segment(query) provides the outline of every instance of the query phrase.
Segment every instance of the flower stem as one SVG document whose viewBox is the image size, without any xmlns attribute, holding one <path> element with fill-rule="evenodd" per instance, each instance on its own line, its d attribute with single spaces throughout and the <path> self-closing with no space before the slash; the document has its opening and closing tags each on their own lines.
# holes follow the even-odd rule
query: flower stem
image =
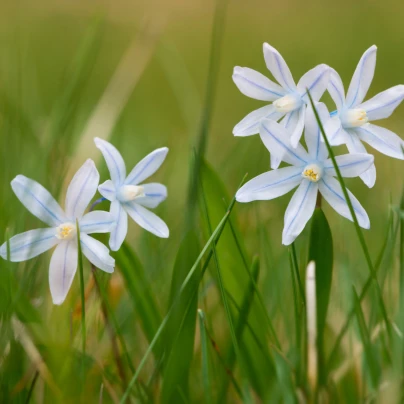
<svg viewBox="0 0 404 404">
<path fill-rule="evenodd" d="M 83 263 L 81 247 L 80 236 L 80 232 L 78 220 L 76 220 L 77 235 L 78 245 L 78 263 L 80 275 L 80 282 L 81 302 L 81 306 L 82 328 L 82 351 L 84 357 L 86 350 L 86 334 L 85 311 L 85 295 L 84 278 Z"/>
<path fill-rule="evenodd" d="M 322 194 L 319 192 L 317 193 L 316 208 L 321 208 L 322 202 Z"/>
</svg>

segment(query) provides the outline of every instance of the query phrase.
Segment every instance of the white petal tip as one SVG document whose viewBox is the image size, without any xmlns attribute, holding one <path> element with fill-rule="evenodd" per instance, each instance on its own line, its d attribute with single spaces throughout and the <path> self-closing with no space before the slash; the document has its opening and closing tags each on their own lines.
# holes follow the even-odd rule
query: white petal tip
<svg viewBox="0 0 404 404">
<path fill-rule="evenodd" d="M 295 239 L 296 238 L 289 235 L 284 235 L 282 238 L 282 244 L 286 246 L 288 246 L 294 242 Z"/>
<path fill-rule="evenodd" d="M 98 147 L 104 142 L 105 142 L 103 139 L 96 137 L 95 136 L 94 141 L 95 145 Z"/>
<path fill-rule="evenodd" d="M 53 304 L 59 306 L 65 301 L 65 298 L 52 298 Z"/>
</svg>

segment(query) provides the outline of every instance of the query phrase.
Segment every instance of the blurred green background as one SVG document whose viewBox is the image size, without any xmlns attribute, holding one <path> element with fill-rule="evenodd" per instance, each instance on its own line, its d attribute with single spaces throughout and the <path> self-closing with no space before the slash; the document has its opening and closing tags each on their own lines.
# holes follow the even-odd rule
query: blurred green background
<svg viewBox="0 0 404 404">
<path fill-rule="evenodd" d="M 183 236 L 190 166 L 201 120 L 209 62 L 210 44 L 215 5 L 213 1 L 30 1 L 3 2 L 0 16 L 0 235 L 12 235 L 42 225 L 16 200 L 9 183 L 19 173 L 39 181 L 63 202 L 64 188 L 75 171 L 87 157 L 94 158 L 104 181 L 108 174 L 104 163 L 91 138 L 97 136 L 107 138 L 120 150 L 129 169 L 155 148 L 167 146 L 170 150 L 167 160 L 152 180 L 167 184 L 169 197 L 155 212 L 169 225 L 171 235 L 168 240 L 157 239 L 131 222 L 127 240 L 142 262 L 146 278 L 161 312 L 166 311 L 175 259 Z M 373 44 L 379 46 L 375 77 L 367 98 L 395 85 L 404 83 L 404 4 L 399 1 L 289 1 L 279 2 L 230 0 L 227 5 L 220 61 L 207 142 L 206 160 L 218 174 L 226 189 L 227 203 L 247 171 L 251 178 L 269 169 L 269 154 L 258 137 L 234 138 L 232 127 L 248 113 L 265 104 L 242 95 L 231 80 L 233 66 L 246 66 L 267 75 L 261 45 L 266 41 L 279 50 L 287 62 L 296 81 L 308 70 L 321 62 L 330 65 L 340 73 L 346 89 L 362 53 Z M 290 198 L 289 194 L 276 200 L 236 205 L 233 216 L 249 257 L 257 254 L 261 259 L 259 285 L 270 315 L 286 348 L 293 323 L 292 292 L 287 248 L 280 244 L 284 212 Z M 60 308 L 51 306 L 47 277 L 49 254 L 25 263 L 8 265 L 2 260 L 0 270 L 12 272 L 19 287 L 19 293 L 29 300 L 40 314 L 42 324 L 31 333 L 48 333 L 37 344 L 49 354 L 48 366 L 53 373 L 69 346 L 70 314 L 79 302 L 78 276 L 65 304 Z M 331 335 L 339 330 L 350 304 L 351 284 L 361 287 L 369 275 L 352 224 L 325 205 L 324 210 L 333 232 L 335 261 L 328 321 Z M 375 152 L 377 183 L 371 190 L 358 179 L 348 180 L 348 186 L 368 212 L 372 226 L 365 236 L 374 261 L 383 245 L 390 205 L 398 206 L 403 186 L 403 163 Z M 32 357 L 29 361 L 14 334 L 3 322 L 0 351 L 0 384 L 4 400 L 23 402 L 33 375 Z M 111 297 L 135 363 L 142 357 L 147 346 L 135 311 L 117 270 L 111 281 Z M 398 255 L 391 251 L 384 260 L 381 273 L 386 305 L 392 317 L 396 314 L 398 297 Z M 90 304 L 88 309 L 98 327 L 90 332 L 92 339 L 102 341 L 89 347 L 89 352 L 114 373 L 108 338 L 104 336 L 95 311 Z M 230 342 L 217 292 L 205 293 L 212 299 L 205 309 L 210 309 L 210 322 L 221 340 Z M 402 104 L 391 118 L 380 124 L 402 136 L 404 132 L 404 108 Z M 309 225 L 296 242 L 299 261 L 305 266 L 309 231 Z M 192 401 L 201 401 L 200 374 L 191 373 Z M 75 384 L 73 373 L 55 377 L 65 394 Z M 95 370 L 86 397 L 98 395 L 99 375 Z M 231 253 L 223 245 L 223 265 L 231 273 Z M 42 383 L 33 393 L 37 401 L 48 400 Z M 346 341 L 346 356 L 355 344 L 355 335 Z M 196 223 L 197 237 L 206 241 L 199 228 Z M 323 97 L 329 108 L 333 109 L 330 97 Z M 144 379 L 149 379 L 153 367 L 148 367 Z M 211 192 L 222 203 L 223 194 Z M 211 222 L 215 227 L 224 211 Z M 231 392 L 227 402 L 238 401 Z M 371 301 L 363 306 L 371 313 Z M 7 358 L 20 358 L 7 364 Z M 13 314 L 6 311 L 4 319 Z M 194 370 L 199 368 L 195 358 Z"/>
</svg>

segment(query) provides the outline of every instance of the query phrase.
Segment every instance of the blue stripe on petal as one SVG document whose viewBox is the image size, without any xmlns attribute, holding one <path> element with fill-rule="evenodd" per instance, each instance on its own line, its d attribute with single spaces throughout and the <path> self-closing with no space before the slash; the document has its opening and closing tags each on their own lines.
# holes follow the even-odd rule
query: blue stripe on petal
<svg viewBox="0 0 404 404">
<path fill-rule="evenodd" d="M 302 199 L 298 209 L 295 215 L 285 231 L 285 234 L 288 234 L 291 227 L 298 216 L 300 212 L 301 208 L 303 204 L 306 199 L 308 193 L 310 189 L 314 184 L 313 182 L 310 182 Z"/>
<path fill-rule="evenodd" d="M 272 138 L 285 149 L 291 154 L 303 163 L 308 163 L 306 162 L 308 161 L 304 160 L 293 151 L 293 149 L 289 148 L 286 144 L 282 142 L 268 130 L 265 126 L 266 125 L 262 125 L 262 126 L 268 135 Z"/>
<path fill-rule="evenodd" d="M 275 95 L 279 97 L 283 97 L 284 94 L 278 93 L 262 86 L 254 82 L 239 74 L 235 73 L 234 72 L 233 76 L 236 76 L 250 84 L 260 89 Z"/>
</svg>

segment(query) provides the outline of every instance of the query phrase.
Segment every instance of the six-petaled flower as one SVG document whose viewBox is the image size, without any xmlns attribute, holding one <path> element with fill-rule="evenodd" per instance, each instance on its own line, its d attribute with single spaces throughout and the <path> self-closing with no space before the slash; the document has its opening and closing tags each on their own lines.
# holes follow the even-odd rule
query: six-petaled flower
<svg viewBox="0 0 404 404">
<path fill-rule="evenodd" d="M 169 230 L 164 221 L 146 208 L 154 208 L 167 198 L 167 190 L 164 185 L 157 183 L 153 183 L 143 184 L 143 181 L 155 173 L 164 161 L 168 152 L 168 148 L 163 147 L 152 152 L 139 162 L 127 176 L 125 164 L 121 155 L 115 147 L 108 142 L 98 138 L 94 138 L 95 143 L 102 153 L 104 157 L 110 173 L 111 178 L 99 186 L 99 191 L 103 197 L 112 202 L 111 203 L 110 211 L 117 223 L 116 227 L 111 233 L 109 242 L 111 250 L 115 251 L 119 249 L 123 242 L 126 236 L 128 227 L 128 215 L 143 228 L 161 238 L 167 238 L 169 235 Z"/>
<path fill-rule="evenodd" d="M 306 107 L 309 103 L 308 92 L 309 90 L 314 101 L 318 101 L 326 90 L 329 78 L 329 66 L 322 64 L 317 66 L 303 75 L 296 86 L 291 73 L 285 61 L 279 52 L 267 43 L 263 45 L 264 56 L 267 67 L 279 84 L 275 83 L 260 73 L 249 68 L 234 67 L 233 80 L 241 92 L 247 96 L 259 100 L 273 102 L 250 113 L 234 127 L 233 132 L 234 136 L 247 136 L 259 133 L 261 119 L 269 119 L 277 121 L 283 117 L 281 123 L 288 131 L 293 147 L 297 147 L 303 131 Z M 271 168 L 277 168 L 282 160 L 281 156 L 271 155 Z"/>
<path fill-rule="evenodd" d="M 88 234 L 110 232 L 116 225 L 114 218 L 109 212 L 95 211 L 84 213 L 89 203 L 96 193 L 99 182 L 99 174 L 93 162 L 89 158 L 77 172 L 68 187 L 65 202 L 65 210 L 63 210 L 49 192 L 37 182 L 22 175 L 18 175 L 11 183 L 12 188 L 17 197 L 28 210 L 50 227 L 28 231 L 14 236 L 0 247 L 0 255 L 5 259 L 9 257 L 10 261 L 19 262 L 24 261 L 34 257 L 56 246 L 51 258 L 49 272 L 50 290 L 54 304 L 60 304 L 64 301 L 72 283 L 78 264 L 78 247 L 76 222 L 79 224 L 81 247 L 83 253 L 91 263 L 105 272 L 112 273 L 114 269 L 115 261 L 109 254 L 108 248 Z"/>
<path fill-rule="evenodd" d="M 312 109 L 308 108 L 305 121 L 305 139 L 308 150 L 307 152 L 300 144 L 296 149 L 292 146 L 286 130 L 279 123 L 269 120 L 263 120 L 260 129 L 260 135 L 263 142 L 270 152 L 276 155 L 284 155 L 283 160 L 292 166 L 286 167 L 264 173 L 253 179 L 240 188 L 236 195 L 237 201 L 242 202 L 274 199 L 287 193 L 296 187 L 299 187 L 292 197 L 285 214 L 282 241 L 285 245 L 291 244 L 302 231 L 313 213 L 315 208 L 318 192 L 320 192 L 326 201 L 341 215 L 353 221 L 340 184 L 335 178 L 336 173 L 324 142 L 321 141 L 321 133 Z M 361 153 L 343 155 L 335 157 L 343 177 L 355 177 L 366 171 L 373 162 L 373 156 Z M 349 195 L 360 226 L 368 229 L 370 225 L 367 213 L 355 197 L 349 191 Z M 319 106 L 318 110 L 322 123 L 328 116 L 328 112 L 324 106 Z"/>
</svg>

